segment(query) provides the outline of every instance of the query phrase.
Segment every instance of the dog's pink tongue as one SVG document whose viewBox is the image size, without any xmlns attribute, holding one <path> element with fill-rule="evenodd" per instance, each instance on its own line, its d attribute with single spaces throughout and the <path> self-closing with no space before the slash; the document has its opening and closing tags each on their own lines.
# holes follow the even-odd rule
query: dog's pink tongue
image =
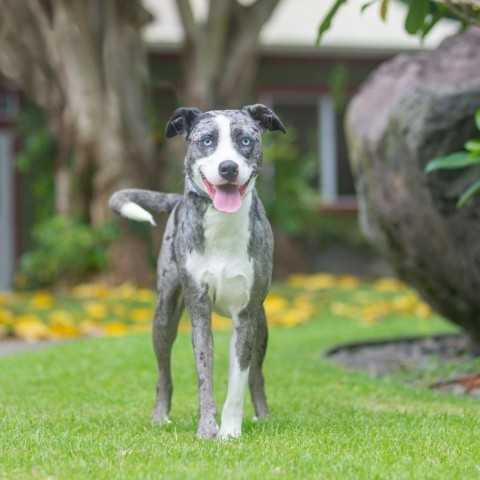
<svg viewBox="0 0 480 480">
<path fill-rule="evenodd" d="M 242 201 L 240 192 L 239 187 L 235 185 L 228 184 L 226 185 L 222 185 L 216 186 L 216 192 L 213 201 L 214 207 L 218 210 L 223 212 L 232 213 L 238 211 L 242 205 Z"/>
</svg>

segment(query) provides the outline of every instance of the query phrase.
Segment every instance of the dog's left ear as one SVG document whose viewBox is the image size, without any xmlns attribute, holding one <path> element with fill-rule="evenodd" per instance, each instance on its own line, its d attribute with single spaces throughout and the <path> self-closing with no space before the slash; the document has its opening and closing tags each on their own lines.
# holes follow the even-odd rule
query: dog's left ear
<svg viewBox="0 0 480 480">
<path fill-rule="evenodd" d="M 196 118 L 202 114 L 200 110 L 196 108 L 186 108 L 182 107 L 177 109 L 172 115 L 167 125 L 166 130 L 166 137 L 171 138 L 177 135 L 181 135 L 186 138 L 188 135 Z"/>
<path fill-rule="evenodd" d="M 262 131 L 268 130 L 273 131 L 279 130 L 286 134 L 286 130 L 279 118 L 275 115 L 273 111 L 264 105 L 262 104 L 256 104 L 243 107 L 242 111 L 243 110 L 247 112 L 262 129 Z"/>
</svg>

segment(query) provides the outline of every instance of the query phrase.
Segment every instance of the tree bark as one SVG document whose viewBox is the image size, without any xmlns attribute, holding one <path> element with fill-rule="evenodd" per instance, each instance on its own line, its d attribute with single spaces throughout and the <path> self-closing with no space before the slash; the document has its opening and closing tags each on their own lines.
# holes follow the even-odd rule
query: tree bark
<svg viewBox="0 0 480 480">
<path fill-rule="evenodd" d="M 60 194 L 62 214 L 76 201 L 65 202 L 65 187 L 70 183 L 70 197 L 79 190 L 77 180 L 92 175 L 91 198 L 86 199 L 88 220 L 94 225 L 102 225 L 110 216 L 107 199 L 117 189 L 127 187 L 155 187 L 154 153 L 144 118 L 144 102 L 147 85 L 147 64 L 140 31 L 148 16 L 140 1 L 64 0 L 0 0 L 2 15 L 0 19 L 0 70 L 46 111 L 51 130 L 58 140 L 62 158 L 71 153 L 73 160 L 70 178 L 66 178 L 65 161 L 59 161 L 56 176 L 62 181 Z M 135 257 L 126 269 L 126 262 L 113 262 L 119 280 L 142 280 L 149 270 L 144 243 L 131 240 L 132 233 L 128 230 L 115 248 L 118 257 Z"/>
<path fill-rule="evenodd" d="M 206 22 L 202 22 L 195 17 L 189 0 L 177 0 L 178 9 L 185 33 L 183 55 L 185 70 L 185 94 L 184 103 L 204 110 L 239 107 L 253 81 L 258 61 L 259 36 L 262 28 L 271 16 L 280 0 L 259 0 L 248 6 L 242 5 L 235 0 L 210 0 Z"/>
</svg>

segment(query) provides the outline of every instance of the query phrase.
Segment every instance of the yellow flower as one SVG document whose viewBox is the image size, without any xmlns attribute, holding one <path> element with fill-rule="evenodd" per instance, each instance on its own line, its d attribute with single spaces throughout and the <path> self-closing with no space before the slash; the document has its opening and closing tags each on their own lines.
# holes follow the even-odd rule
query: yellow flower
<svg viewBox="0 0 480 480">
<path fill-rule="evenodd" d="M 154 291 L 149 289 L 143 288 L 139 288 L 136 292 L 135 296 L 136 300 L 144 301 L 149 303 L 155 301 L 156 295 Z"/>
<path fill-rule="evenodd" d="M 50 331 L 52 336 L 61 337 L 76 337 L 81 335 L 82 333 L 81 329 L 76 325 L 74 323 L 72 317 L 68 312 L 61 310 L 56 310 L 48 315 L 49 321 Z"/>
<path fill-rule="evenodd" d="M 230 330 L 232 325 L 232 323 L 230 319 L 219 315 L 214 313 L 212 315 L 212 328 L 216 330 Z"/>
<path fill-rule="evenodd" d="M 109 322 L 105 324 L 105 326 L 104 330 L 107 335 L 122 335 L 126 333 L 127 333 L 127 327 L 125 324 L 118 322 Z"/>
<path fill-rule="evenodd" d="M 52 307 L 54 303 L 54 299 L 53 298 L 49 293 L 43 292 L 37 292 L 31 297 L 31 301 L 35 307 L 40 308 L 48 308 Z"/>
<path fill-rule="evenodd" d="M 136 293 L 137 291 L 135 287 L 131 284 L 127 282 L 120 286 L 115 289 L 114 295 L 117 297 L 125 299 L 131 298 L 135 298 Z"/>
<path fill-rule="evenodd" d="M 416 294 L 412 292 L 406 294 L 396 298 L 392 300 L 392 309 L 399 313 L 408 315 L 414 313 L 416 307 L 417 307 L 419 300 Z"/>
<path fill-rule="evenodd" d="M 130 316 L 129 314 L 130 319 L 134 321 L 135 322 L 149 322 L 153 319 L 154 315 L 153 309 L 149 308 L 143 308 L 141 309 L 135 309 L 130 311 Z"/>
<path fill-rule="evenodd" d="M 118 317 L 126 317 L 128 313 L 128 309 L 123 305 L 114 305 L 112 309 L 113 314 Z"/>
<path fill-rule="evenodd" d="M 79 328 L 81 332 L 83 335 L 92 336 L 99 336 L 104 334 L 104 326 L 96 321 L 92 320 L 88 320 L 84 321 L 79 324 Z"/>
<path fill-rule="evenodd" d="M 104 317 L 108 314 L 108 310 L 107 306 L 101 303 L 97 302 L 93 302 L 91 303 L 87 303 L 84 307 L 85 310 L 90 317 L 96 318 L 100 318 Z"/>
<path fill-rule="evenodd" d="M 265 300 L 264 305 L 267 316 L 277 314 L 275 313 L 280 313 L 288 307 L 288 301 L 283 297 L 279 295 L 275 294 L 269 294 Z"/>
<path fill-rule="evenodd" d="M 316 290 L 327 289 L 335 287 L 338 283 L 337 278 L 333 275 L 320 273 L 322 274 L 307 275 L 299 274 L 291 275 L 287 281 L 287 284 L 295 288 L 301 288 L 309 290 Z"/>
<path fill-rule="evenodd" d="M 330 310 L 332 314 L 336 316 L 357 319 L 360 313 L 359 309 L 353 305 L 340 302 L 335 302 L 330 305 Z"/>
<path fill-rule="evenodd" d="M 4 309 L 0 309 L 0 324 L 2 324 L 6 325 L 10 324 L 13 318 L 13 314 L 9 311 Z"/>
<path fill-rule="evenodd" d="M 421 318 L 424 319 L 428 318 L 433 315 L 433 311 L 429 305 L 423 302 L 420 302 L 417 306 L 415 310 L 415 315 L 416 315 Z"/>
<path fill-rule="evenodd" d="M 10 305 L 14 303 L 17 299 L 17 295 L 15 293 L 9 292 L 0 292 L 0 305 Z"/>
<path fill-rule="evenodd" d="M 359 286 L 358 285 L 360 284 L 360 280 L 356 277 L 349 275 L 343 275 L 338 277 L 337 282 L 338 287 L 348 289 L 354 288 Z"/>
<path fill-rule="evenodd" d="M 71 294 L 76 298 L 82 299 L 91 298 L 106 298 L 110 296 L 112 291 L 111 287 L 103 284 L 79 284 L 71 289 Z"/>
<path fill-rule="evenodd" d="M 362 308 L 360 315 L 360 319 L 363 324 L 371 324 L 382 319 L 393 311 L 392 306 L 389 302 L 377 302 L 366 306 Z"/>
<path fill-rule="evenodd" d="M 377 291 L 386 292 L 392 292 L 405 289 L 406 285 L 398 279 L 389 277 L 384 277 L 378 279 L 374 281 L 372 285 Z"/>
<path fill-rule="evenodd" d="M 39 320 L 39 318 L 33 315 L 24 315 L 15 318 L 15 321 L 13 329 L 16 336 L 27 340 L 31 341 L 48 338 L 51 336 L 49 328 Z"/>
<path fill-rule="evenodd" d="M 131 333 L 150 333 L 151 331 L 151 326 L 148 324 L 138 324 L 134 325 L 131 325 L 128 330 Z"/>
</svg>

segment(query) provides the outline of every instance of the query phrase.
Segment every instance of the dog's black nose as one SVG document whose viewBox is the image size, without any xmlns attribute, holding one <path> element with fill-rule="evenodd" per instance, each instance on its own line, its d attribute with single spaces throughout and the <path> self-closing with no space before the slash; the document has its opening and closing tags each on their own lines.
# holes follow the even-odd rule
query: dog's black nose
<svg viewBox="0 0 480 480">
<path fill-rule="evenodd" d="M 224 160 L 219 165 L 219 173 L 221 177 L 230 182 L 235 181 L 238 176 L 239 172 L 239 168 L 238 164 L 230 160 Z"/>
</svg>

